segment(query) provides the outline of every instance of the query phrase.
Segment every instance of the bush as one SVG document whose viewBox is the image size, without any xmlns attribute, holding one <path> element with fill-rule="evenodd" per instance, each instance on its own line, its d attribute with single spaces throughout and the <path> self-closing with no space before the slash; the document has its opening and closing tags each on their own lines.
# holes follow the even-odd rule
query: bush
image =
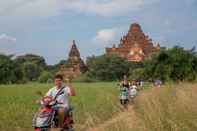
<svg viewBox="0 0 197 131">
<path fill-rule="evenodd" d="M 43 71 L 39 77 L 38 80 L 40 83 L 51 83 L 53 78 L 53 76 L 50 72 L 44 71 Z"/>
<path fill-rule="evenodd" d="M 12 60 L 13 55 L 9 56 L 1 54 L 0 55 L 0 83 L 3 84 L 8 84 L 15 83 L 21 80 L 22 80 L 23 76 L 20 66 L 21 65 L 19 65 Z"/>
<path fill-rule="evenodd" d="M 93 78 L 88 77 L 88 75 L 87 74 L 83 74 L 77 77 L 72 80 L 74 82 L 85 82 L 89 83 L 93 82 L 97 82 L 99 81 Z"/>
<path fill-rule="evenodd" d="M 41 68 L 34 63 L 28 62 L 27 62 L 23 64 L 22 67 L 24 76 L 26 80 L 31 81 L 36 81 L 40 75 L 40 74 L 42 70 Z"/>
<path fill-rule="evenodd" d="M 144 69 L 142 68 L 136 68 L 138 69 L 130 70 L 129 75 L 129 79 L 131 80 L 135 80 L 144 79 Z"/>
<path fill-rule="evenodd" d="M 196 52 L 193 51 L 195 50 L 184 50 L 184 48 L 175 46 L 176 47 L 166 50 L 161 51 L 160 53 L 154 56 L 153 57 L 153 58 L 144 62 L 144 66 L 145 70 L 144 74 L 146 79 L 159 79 L 163 81 L 170 81 L 168 80 L 177 81 L 193 81 L 196 79 L 197 71 L 197 59 Z"/>
<path fill-rule="evenodd" d="M 88 74 L 87 72 L 88 77 L 101 81 L 108 81 L 117 80 L 121 79 L 121 78 L 124 74 L 128 74 L 130 66 L 130 62 L 118 56 L 114 55 L 103 55 L 101 56 L 91 57 L 87 59 L 87 63 L 89 71 L 88 70 Z"/>
</svg>

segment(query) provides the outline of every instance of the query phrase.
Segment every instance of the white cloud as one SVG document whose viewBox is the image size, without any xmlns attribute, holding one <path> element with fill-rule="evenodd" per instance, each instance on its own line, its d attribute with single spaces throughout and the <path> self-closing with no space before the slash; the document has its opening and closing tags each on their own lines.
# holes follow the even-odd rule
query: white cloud
<svg viewBox="0 0 197 131">
<path fill-rule="evenodd" d="M 16 1 L 10 0 L 1 0 L 0 3 L 0 15 L 7 16 L 27 16 L 31 17 L 33 16 L 46 17 L 60 14 L 60 13 L 69 11 L 73 12 L 84 13 L 90 13 L 97 14 L 103 16 L 109 16 L 120 15 L 133 11 L 140 9 L 144 6 L 146 6 L 160 0 L 14 0 Z"/>
<path fill-rule="evenodd" d="M 114 28 L 110 29 L 102 29 L 97 32 L 95 39 L 96 41 L 107 42 L 112 41 L 115 37 L 116 33 L 116 29 Z"/>
<path fill-rule="evenodd" d="M 106 45 L 113 44 L 119 42 L 120 39 L 127 29 L 127 27 L 121 26 L 123 27 L 119 27 L 107 28 L 101 29 L 97 31 L 95 36 L 94 36 L 92 40 L 93 40 L 93 44 L 94 43 L 102 45 Z"/>
<path fill-rule="evenodd" d="M 9 36 L 6 34 L 1 34 L 0 37 L 0 42 L 16 42 L 16 38 L 12 37 L 13 36 Z"/>
</svg>

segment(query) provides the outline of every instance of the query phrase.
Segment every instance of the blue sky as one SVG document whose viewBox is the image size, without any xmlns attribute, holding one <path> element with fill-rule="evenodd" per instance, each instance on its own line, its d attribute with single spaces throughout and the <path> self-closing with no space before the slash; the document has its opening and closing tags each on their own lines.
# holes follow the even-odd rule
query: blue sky
<svg viewBox="0 0 197 131">
<path fill-rule="evenodd" d="M 179 45 L 187 48 L 191 48 L 197 45 L 197 0 L 142 0 L 5 0 L 0 0 L 0 53 L 22 55 L 28 53 L 32 53 L 44 56 L 48 64 L 54 64 L 67 57 L 71 42 L 74 38 L 83 58 L 93 55 L 99 55 L 104 53 L 104 47 L 110 47 L 114 44 L 118 44 L 120 39 L 123 34 L 126 34 L 131 23 L 137 22 L 141 25 L 144 32 L 156 43 L 160 43 L 162 46 L 171 47 L 175 45 Z"/>
</svg>

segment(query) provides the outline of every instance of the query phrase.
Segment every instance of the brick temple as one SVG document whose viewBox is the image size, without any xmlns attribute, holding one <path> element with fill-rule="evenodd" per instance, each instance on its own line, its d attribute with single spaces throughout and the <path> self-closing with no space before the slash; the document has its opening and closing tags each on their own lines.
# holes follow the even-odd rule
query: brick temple
<svg viewBox="0 0 197 131">
<path fill-rule="evenodd" d="M 76 77 L 83 73 L 87 70 L 87 68 L 83 60 L 81 59 L 79 50 L 78 49 L 76 45 L 75 40 L 73 40 L 72 46 L 70 51 L 69 54 L 66 64 L 61 66 L 59 73 L 63 74 L 65 80 L 71 80 Z"/>
<path fill-rule="evenodd" d="M 148 58 L 150 58 L 153 53 L 160 51 L 160 46 L 158 43 L 155 47 L 153 44 L 152 39 L 149 38 L 149 36 L 145 35 L 142 30 L 140 25 L 137 23 L 133 23 L 135 24 L 131 24 L 130 28 L 127 34 L 121 38 L 120 42 L 117 48 L 114 44 L 112 48 L 105 48 L 106 54 L 115 54 L 121 57 L 125 58 L 129 61 L 140 62 Z"/>
</svg>

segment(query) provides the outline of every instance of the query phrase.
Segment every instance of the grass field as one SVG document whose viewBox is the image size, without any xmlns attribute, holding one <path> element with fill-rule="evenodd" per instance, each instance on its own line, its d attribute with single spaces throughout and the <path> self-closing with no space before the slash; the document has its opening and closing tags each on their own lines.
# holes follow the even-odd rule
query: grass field
<svg viewBox="0 0 197 131">
<path fill-rule="evenodd" d="M 135 103 L 132 107 L 128 112 L 135 112 L 133 113 L 135 114 L 130 117 L 130 121 L 127 121 L 128 118 L 124 118 L 118 121 L 112 125 L 105 129 L 105 131 L 197 131 L 197 84 L 181 83 L 179 84 L 173 85 L 175 84 L 170 85 L 170 84 L 166 85 L 161 88 L 155 88 L 141 91 L 139 95 L 136 99 Z M 131 128 L 128 127 L 131 126 Z"/>
<path fill-rule="evenodd" d="M 76 128 L 81 128 L 81 126 L 93 126 L 96 124 L 102 123 L 102 121 L 109 119 L 116 113 L 119 112 L 118 104 L 118 88 L 116 88 L 116 83 L 77 83 L 73 85 L 75 86 L 77 92 L 77 96 L 72 98 L 71 97 L 71 102 L 74 107 L 74 113 Z M 14 131 L 12 130 L 24 131 L 31 130 L 32 121 L 32 117 L 33 113 L 37 110 L 38 106 L 34 102 L 40 97 L 36 95 L 36 91 L 40 91 L 44 93 L 53 85 L 47 84 L 41 84 L 31 83 L 33 84 L 19 85 L 5 85 L 7 86 L 1 85 L 0 88 L 0 111 L 1 115 L 0 120 L 0 131 Z"/>
<path fill-rule="evenodd" d="M 134 109 L 136 113 L 137 120 L 136 120 L 138 124 L 135 125 L 136 131 L 197 131 L 197 84 L 181 83 L 180 84 L 172 85 L 167 85 L 164 87 L 160 89 L 153 89 L 146 91 L 142 92 L 138 98 L 136 100 L 136 104 L 134 105 Z"/>
<path fill-rule="evenodd" d="M 115 82 L 109 83 L 74 83 L 77 92 L 77 96 L 72 98 L 71 102 L 75 109 L 74 111 L 75 127 L 76 131 L 82 131 L 81 129 L 85 127 L 98 127 L 99 131 L 197 131 L 197 84 L 176 84 L 166 85 L 161 88 L 153 88 L 153 89 L 145 87 L 139 94 L 135 102 L 127 112 L 121 112 L 119 102 L 118 95 L 119 91 L 117 87 Z M 37 91 L 46 92 L 53 85 L 47 84 L 41 84 L 31 83 L 33 84 L 19 85 L 0 85 L 0 131 L 32 131 L 31 125 L 33 113 L 37 110 L 38 106 L 34 102 L 39 98 L 36 94 Z M 84 130 L 87 131 L 94 131 L 92 130 Z"/>
</svg>

